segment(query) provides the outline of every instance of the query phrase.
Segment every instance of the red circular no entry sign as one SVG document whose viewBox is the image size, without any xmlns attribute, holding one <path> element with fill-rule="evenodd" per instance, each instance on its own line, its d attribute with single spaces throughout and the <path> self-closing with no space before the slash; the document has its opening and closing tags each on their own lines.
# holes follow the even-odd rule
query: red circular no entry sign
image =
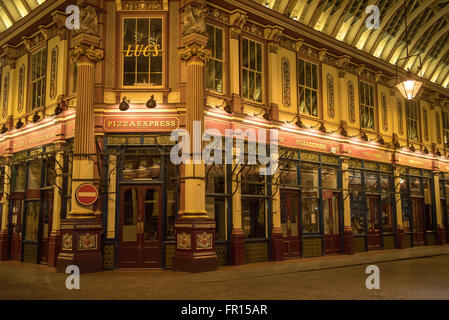
<svg viewBox="0 0 449 320">
<path fill-rule="evenodd" d="M 81 185 L 77 188 L 75 195 L 76 199 L 79 204 L 87 206 L 91 205 L 97 201 L 98 197 L 98 190 L 96 186 L 90 183 L 86 183 Z"/>
</svg>

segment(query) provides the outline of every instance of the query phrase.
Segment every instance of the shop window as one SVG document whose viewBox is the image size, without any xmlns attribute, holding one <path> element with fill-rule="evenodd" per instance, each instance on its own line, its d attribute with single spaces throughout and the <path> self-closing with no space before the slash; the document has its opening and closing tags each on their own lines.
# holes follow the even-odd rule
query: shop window
<svg viewBox="0 0 449 320">
<path fill-rule="evenodd" d="M 422 196 L 421 182 L 421 178 L 415 177 L 410 177 L 410 193 L 411 195 Z"/>
<path fill-rule="evenodd" d="M 43 185 L 49 187 L 54 186 L 55 184 L 56 175 L 55 164 L 55 159 L 52 155 L 51 157 L 47 158 L 45 162 L 45 171 L 44 178 L 45 180 Z"/>
<path fill-rule="evenodd" d="M 263 63 L 262 58 L 262 44 L 245 38 L 242 38 L 242 89 L 243 97 L 258 102 L 262 102 L 262 87 L 263 89 L 262 78 L 263 69 L 262 67 Z"/>
<path fill-rule="evenodd" d="M 298 58 L 298 83 L 299 101 L 298 99 L 300 113 L 308 115 L 318 117 L 318 69 L 317 65 L 303 60 Z"/>
<path fill-rule="evenodd" d="M 319 203 L 318 184 L 318 166 L 314 164 L 301 163 L 301 185 L 302 189 L 301 196 L 301 207 L 303 227 L 303 233 L 320 233 Z"/>
<path fill-rule="evenodd" d="M 159 237 L 159 213 L 160 215 L 159 208 L 159 191 L 152 189 L 147 189 L 145 193 L 144 210 L 145 217 L 144 222 L 144 240 L 157 240 Z"/>
<path fill-rule="evenodd" d="M 211 50 L 211 56 L 207 63 L 206 70 L 206 88 L 223 94 L 223 73 L 224 59 L 223 36 L 223 30 L 219 28 L 209 25 L 207 25 L 208 40 L 207 44 L 207 48 Z"/>
<path fill-rule="evenodd" d="M 381 188 L 382 210 L 382 223 L 384 232 L 393 232 L 393 211 L 391 191 L 392 191 L 392 185 L 391 180 L 389 176 L 381 176 L 380 179 Z"/>
<path fill-rule="evenodd" d="M 122 180 L 135 180 L 133 181 L 144 180 L 159 179 L 160 175 L 160 155 L 157 150 L 144 149 L 146 150 L 135 150 L 124 153 L 124 162 L 122 176 Z"/>
<path fill-rule="evenodd" d="M 242 197 L 242 223 L 243 233 L 246 238 L 266 238 L 265 215 L 265 198 L 258 198 Z"/>
<path fill-rule="evenodd" d="M 333 167 L 327 166 L 322 166 L 321 172 L 322 176 L 322 188 L 327 190 L 331 190 L 339 188 L 338 187 L 337 170 L 338 169 Z"/>
<path fill-rule="evenodd" d="M 3 193 L 4 189 L 4 184 L 5 174 L 5 170 L 4 172 L 5 168 L 4 167 L 0 167 L 0 194 Z"/>
<path fill-rule="evenodd" d="M 374 86 L 364 82 L 360 81 L 360 102 L 361 124 L 362 128 L 371 130 L 375 130 L 375 111 Z"/>
<path fill-rule="evenodd" d="M 39 207 L 40 201 L 28 201 L 26 205 L 27 207 L 25 220 L 26 218 L 25 236 L 25 240 L 36 241 L 38 240 L 38 236 L 39 214 Z"/>
<path fill-rule="evenodd" d="M 28 174 L 28 190 L 39 190 L 41 187 L 41 164 L 42 164 L 41 160 L 34 160 L 36 161 L 32 161 L 29 163 Z"/>
<path fill-rule="evenodd" d="M 281 164 L 280 177 L 279 182 L 280 180 L 280 184 L 285 185 L 295 186 L 298 184 L 297 173 L 297 164 L 295 163 L 283 163 L 285 164 Z"/>
<path fill-rule="evenodd" d="M 417 101 L 409 100 L 407 100 L 405 104 L 406 110 L 407 135 L 407 136 L 409 140 L 418 141 L 419 139 L 419 105 Z"/>
<path fill-rule="evenodd" d="M 46 81 L 47 61 L 47 48 L 42 49 L 31 55 L 31 108 L 33 109 L 45 106 Z"/>
<path fill-rule="evenodd" d="M 124 26 L 123 35 L 123 49 L 122 53 L 123 59 L 123 86 L 162 86 L 163 57 L 162 36 L 162 18 L 125 18 L 123 22 Z"/>
<path fill-rule="evenodd" d="M 260 174 L 260 167 L 255 165 L 253 166 L 249 166 L 243 170 L 242 175 L 242 194 L 255 195 L 265 195 L 265 176 Z"/>
<path fill-rule="evenodd" d="M 350 170 L 349 173 L 350 204 L 351 218 L 351 223 L 354 234 L 365 234 L 365 212 L 366 206 L 362 192 L 362 176 L 361 171 L 357 170 Z"/>
<path fill-rule="evenodd" d="M 26 175 L 25 174 L 26 172 L 24 164 L 19 166 L 15 166 L 13 169 L 12 184 L 12 188 L 13 192 L 24 192 L 25 190 L 25 179 Z"/>
<path fill-rule="evenodd" d="M 168 158 L 168 161 L 165 161 L 166 177 L 167 177 L 166 184 L 167 209 L 166 232 L 166 238 L 171 239 L 175 237 L 175 221 L 179 207 L 179 176 L 177 167 L 171 163 Z"/>
<path fill-rule="evenodd" d="M 206 208 L 209 218 L 215 219 L 216 225 L 216 240 L 226 240 L 226 204 L 225 185 L 226 187 L 225 178 L 225 171 L 223 166 L 211 165 L 206 165 Z"/>
<path fill-rule="evenodd" d="M 366 172 L 364 176 L 365 186 L 365 190 L 368 192 L 373 193 L 377 193 L 379 192 L 378 187 L 378 179 L 377 174 L 373 173 L 370 173 Z"/>
<path fill-rule="evenodd" d="M 127 189 L 124 194 L 124 215 L 123 228 L 122 233 L 123 231 L 122 237 L 123 241 L 137 241 L 137 217 L 139 208 L 138 207 L 138 189 Z"/>
</svg>

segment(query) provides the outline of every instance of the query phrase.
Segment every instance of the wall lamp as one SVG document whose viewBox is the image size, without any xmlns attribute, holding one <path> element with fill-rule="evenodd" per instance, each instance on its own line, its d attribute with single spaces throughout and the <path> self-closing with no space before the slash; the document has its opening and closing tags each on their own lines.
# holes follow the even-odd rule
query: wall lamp
<svg viewBox="0 0 449 320">
<path fill-rule="evenodd" d="M 34 123 L 38 122 L 41 118 L 41 116 L 39 116 L 38 111 L 36 111 L 32 118 L 32 122 Z"/>
<path fill-rule="evenodd" d="M 119 108 L 121 111 L 125 111 L 129 109 L 129 104 L 130 100 L 127 99 L 125 95 L 123 98 L 123 101 L 120 103 Z"/>
<path fill-rule="evenodd" d="M 149 108 L 154 108 L 158 105 L 157 104 L 154 98 L 154 95 L 151 95 L 150 99 L 146 102 L 146 107 Z"/>
<path fill-rule="evenodd" d="M 3 134 L 7 132 L 8 130 L 8 129 L 4 123 L 0 130 L 0 133 Z"/>
<path fill-rule="evenodd" d="M 19 128 L 23 127 L 24 124 L 21 119 L 19 119 L 16 124 L 15 127 L 17 129 L 21 129 Z"/>
</svg>

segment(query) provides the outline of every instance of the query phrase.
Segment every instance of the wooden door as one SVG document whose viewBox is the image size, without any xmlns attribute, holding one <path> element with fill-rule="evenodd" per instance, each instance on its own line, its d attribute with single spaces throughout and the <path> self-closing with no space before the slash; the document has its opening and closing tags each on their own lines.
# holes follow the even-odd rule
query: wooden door
<svg viewBox="0 0 449 320">
<path fill-rule="evenodd" d="M 41 229 L 40 246 L 40 255 L 39 259 L 41 263 L 48 263 L 48 249 L 50 233 L 51 233 L 53 212 L 53 191 L 44 191 L 42 197 Z"/>
<path fill-rule="evenodd" d="M 160 187 L 150 187 L 129 186 L 121 188 L 120 199 L 120 233 L 119 256 L 119 267 L 144 268 L 159 268 L 161 265 L 161 218 L 161 191 Z"/>
<path fill-rule="evenodd" d="M 381 221 L 380 216 L 380 197 L 376 196 L 367 197 L 368 221 L 368 250 L 375 250 L 381 248 L 381 238 L 380 225 Z"/>
<path fill-rule="evenodd" d="M 329 197 L 323 197 L 323 204 L 324 226 L 324 234 L 325 250 L 325 254 L 333 254 L 342 252 L 341 251 L 340 218 L 339 194 L 330 192 Z"/>
<path fill-rule="evenodd" d="M 419 198 L 412 198 L 412 217 L 413 239 L 413 245 L 416 246 L 420 246 L 425 244 L 424 224 L 423 209 L 423 199 Z"/>
<path fill-rule="evenodd" d="M 281 224 L 283 232 L 284 242 L 284 256 L 288 258 L 300 256 L 300 246 L 299 223 L 299 196 L 298 192 L 294 191 L 281 191 Z"/>
<path fill-rule="evenodd" d="M 11 260 L 16 260 L 21 261 L 22 245 L 23 234 L 22 233 L 23 210 L 24 202 L 24 194 L 15 194 L 12 198 L 11 224 L 11 233 L 10 256 Z"/>
</svg>

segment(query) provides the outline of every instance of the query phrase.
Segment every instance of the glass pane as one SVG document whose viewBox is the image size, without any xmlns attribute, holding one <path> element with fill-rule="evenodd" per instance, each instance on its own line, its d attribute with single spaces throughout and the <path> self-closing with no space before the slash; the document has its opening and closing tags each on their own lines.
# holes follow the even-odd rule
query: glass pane
<svg viewBox="0 0 449 320">
<path fill-rule="evenodd" d="M 25 166 L 18 166 L 20 167 L 15 167 L 15 175 L 12 180 L 13 187 L 13 191 L 17 192 L 21 191 L 25 191 Z"/>
<path fill-rule="evenodd" d="M 312 87 L 315 89 L 317 89 L 317 66 L 313 64 L 312 67 Z"/>
<path fill-rule="evenodd" d="M 265 229 L 265 200 L 262 198 L 242 198 L 242 225 L 243 231 L 245 238 L 265 238 L 266 234 Z"/>
<path fill-rule="evenodd" d="M 247 39 L 243 39 L 242 44 L 242 53 L 243 63 L 243 67 L 248 68 L 248 41 Z"/>
<path fill-rule="evenodd" d="M 304 60 L 298 60 L 298 68 L 299 84 L 301 85 L 305 85 L 304 66 Z"/>
<path fill-rule="evenodd" d="M 134 46 L 136 43 L 135 39 L 136 19 L 124 19 L 124 42 L 123 50 L 127 50 L 129 45 Z"/>
<path fill-rule="evenodd" d="M 211 197 L 206 197 L 206 210 L 208 214 L 209 218 L 215 219 L 216 225 L 216 240 L 226 240 L 226 213 L 225 198 Z"/>
<path fill-rule="evenodd" d="M 257 43 L 256 47 L 257 51 L 257 71 L 262 71 L 262 49 L 261 44 Z"/>
<path fill-rule="evenodd" d="M 206 193 L 214 193 L 212 194 L 221 193 L 225 194 L 225 173 L 223 167 L 221 167 L 217 165 L 212 166 L 210 165 L 206 165 L 205 171 L 207 176 L 206 177 Z"/>
<path fill-rule="evenodd" d="M 317 92 L 312 90 L 311 89 L 312 98 L 311 96 L 311 101 L 312 113 L 310 113 L 314 116 L 318 116 L 318 107 L 317 96 Z"/>
<path fill-rule="evenodd" d="M 125 191 L 123 201 L 124 201 L 123 224 L 122 241 L 137 241 L 137 217 L 139 213 L 138 200 L 138 189 L 130 189 Z"/>
<path fill-rule="evenodd" d="M 305 106 L 305 92 L 303 87 L 299 87 L 299 99 L 300 113 L 306 113 Z"/>
<path fill-rule="evenodd" d="M 148 189 L 145 194 L 144 209 L 144 215 L 145 213 L 144 222 L 144 240 L 157 240 L 159 236 L 159 229 L 158 225 L 159 219 L 159 192 L 153 189 Z"/>
<path fill-rule="evenodd" d="M 153 157 L 152 153 L 153 149 L 140 150 L 142 151 L 133 150 L 126 152 L 124 156 L 123 163 L 122 180 L 144 180 L 159 179 L 160 175 L 160 155 L 156 154 Z M 154 152 L 158 152 L 156 149 Z"/>
<path fill-rule="evenodd" d="M 325 189 L 337 189 L 337 169 L 332 167 L 323 166 L 321 171 L 322 175 L 322 188 Z"/>
<path fill-rule="evenodd" d="M 368 227 L 370 231 L 378 231 L 380 227 L 379 214 L 379 199 L 377 198 L 367 198 L 366 204 L 368 209 Z"/>
<path fill-rule="evenodd" d="M 41 160 L 38 160 L 30 162 L 29 166 L 28 175 L 28 190 L 39 190 L 41 187 Z"/>
<path fill-rule="evenodd" d="M 40 202 L 38 201 L 30 201 L 27 203 L 26 218 L 25 240 L 37 241 L 38 240 L 38 236 L 39 214 L 39 206 Z"/>
<path fill-rule="evenodd" d="M 248 71 L 244 70 L 242 72 L 242 85 L 243 97 L 247 98 L 249 97 L 248 86 Z"/>
<path fill-rule="evenodd" d="M 249 73 L 249 98 L 255 100 L 255 73 L 251 71 Z"/>
<path fill-rule="evenodd" d="M 261 102 L 262 100 L 262 75 L 259 73 L 257 73 L 256 76 L 256 86 L 254 94 L 254 100 Z"/>
<path fill-rule="evenodd" d="M 218 92 L 222 93 L 223 91 L 223 73 L 222 66 L 223 68 L 223 63 L 218 61 L 215 61 L 215 77 L 214 75 L 215 81 L 215 85 L 214 89 Z"/>
<path fill-rule="evenodd" d="M 249 42 L 250 48 L 250 69 L 255 70 L 256 70 L 256 55 L 255 42 L 251 41 Z"/>
<path fill-rule="evenodd" d="M 378 184 L 377 175 L 373 173 L 365 173 L 365 187 L 368 192 L 379 192 L 378 188 Z"/>
<path fill-rule="evenodd" d="M 148 45 L 149 33 L 149 20 L 147 19 L 137 19 L 137 42 L 136 44 L 141 46 L 144 48 Z"/>
<path fill-rule="evenodd" d="M 358 192 L 351 191 L 350 196 L 351 219 L 352 228 L 354 234 L 365 234 L 365 218 L 364 214 L 366 206 L 366 204 L 363 200 L 362 193 Z"/>
<path fill-rule="evenodd" d="M 156 19 L 152 18 L 150 24 L 150 41 L 160 45 L 159 49 L 163 49 L 162 44 L 162 19 L 158 18 Z"/>
<path fill-rule="evenodd" d="M 311 87 L 311 72 L 312 74 L 311 64 L 307 62 L 305 63 L 306 69 L 306 83 L 305 83 L 307 87 Z"/>
<path fill-rule="evenodd" d="M 317 165 L 309 164 L 302 164 L 301 167 L 301 185 L 303 188 L 303 190 L 311 191 L 312 192 L 317 193 L 318 183 L 318 167 Z"/>
<path fill-rule="evenodd" d="M 383 202 L 382 207 L 382 217 L 383 231 L 386 232 L 392 232 L 393 230 L 393 223 L 392 212 L 392 208 L 391 204 L 387 202 L 388 203 Z"/>
<path fill-rule="evenodd" d="M 313 199 L 309 198 L 305 199 L 303 197 L 302 202 L 303 227 L 303 233 L 320 233 L 319 222 L 319 199 Z"/>
<path fill-rule="evenodd" d="M 421 178 L 415 177 L 410 177 L 410 193 L 413 195 L 422 195 L 421 184 Z"/>
<path fill-rule="evenodd" d="M 306 113 L 310 115 L 311 113 L 312 115 L 311 104 L 311 91 L 310 89 L 306 89 L 305 92 L 305 99 Z"/>
<path fill-rule="evenodd" d="M 291 196 L 291 211 L 290 215 L 291 221 L 290 227 L 291 225 L 291 236 L 298 236 L 299 234 L 299 226 L 298 222 L 299 212 L 299 203 L 298 194 L 296 193 L 292 193 Z"/>
<path fill-rule="evenodd" d="M 215 43 L 215 57 L 218 59 L 222 60 L 223 58 L 223 31 L 220 29 L 216 28 L 215 30 L 216 34 Z"/>
</svg>

